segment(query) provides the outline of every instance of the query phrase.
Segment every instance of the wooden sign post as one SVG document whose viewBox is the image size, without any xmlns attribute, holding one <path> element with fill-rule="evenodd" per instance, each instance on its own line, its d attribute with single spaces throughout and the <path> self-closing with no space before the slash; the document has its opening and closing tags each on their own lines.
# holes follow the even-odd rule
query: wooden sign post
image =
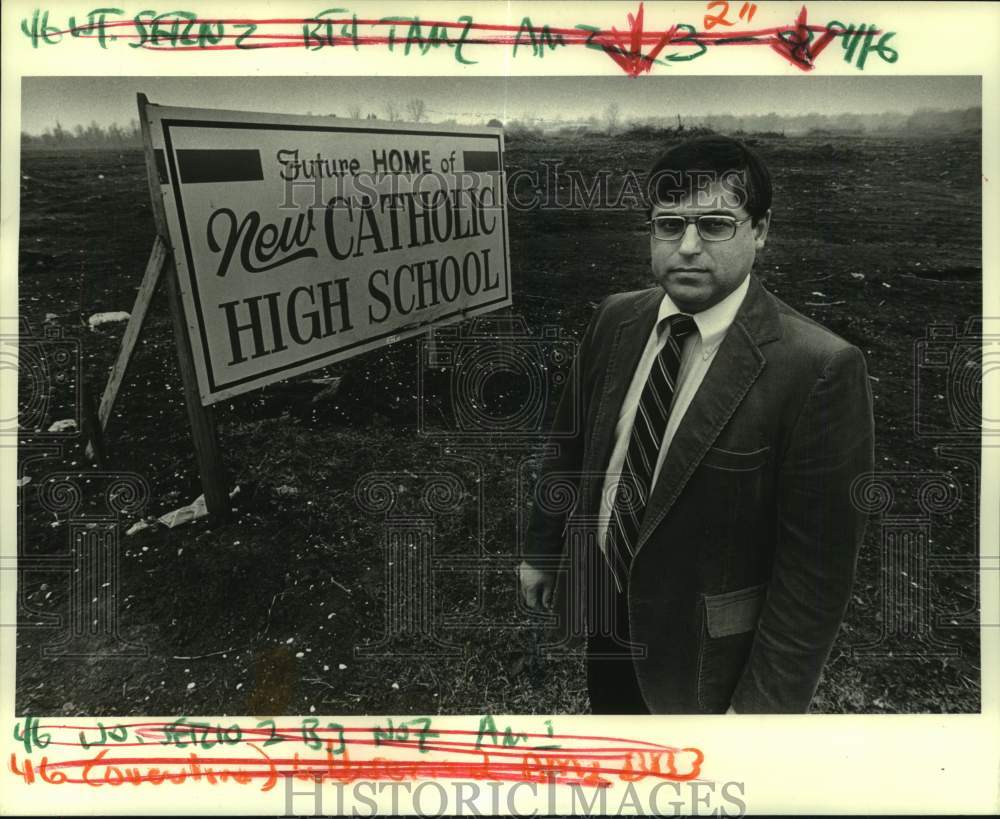
<svg viewBox="0 0 1000 819">
<path fill-rule="evenodd" d="M 332 118 L 153 106 L 141 93 L 137 97 L 150 196 L 157 234 L 122 343 L 98 409 L 98 432 L 106 427 L 159 280 L 167 289 L 184 395 L 207 507 L 214 518 L 230 514 L 227 480 L 219 448 L 213 410 L 214 403 L 470 317 L 511 306 L 502 129 L 351 121 Z"/>
<path fill-rule="evenodd" d="M 106 427 L 159 280 L 164 279 L 170 309 L 186 408 L 191 429 L 197 463 L 209 515 L 218 522 L 227 519 L 231 511 L 226 473 L 219 449 L 213 407 L 202 405 L 184 317 L 176 269 L 173 260 L 155 156 L 150 135 L 150 125 L 147 109 L 149 103 L 145 94 L 139 93 L 137 99 L 152 211 L 156 230 L 153 246 L 123 338 L 117 359 L 112 369 L 98 409 L 98 419 L 102 432 Z"/>
<path fill-rule="evenodd" d="M 198 466 L 208 511 L 215 519 L 225 519 L 229 514 L 228 482 L 219 449 L 213 407 L 202 405 L 184 315 L 176 268 L 172 252 L 163 253 L 165 283 L 172 320 L 186 407 L 190 424 Z M 148 100 L 141 92 L 137 97 L 150 194 L 158 241 L 169 242 L 169 234 L 164 213 L 163 202 L 153 146 L 149 135 Z"/>
</svg>

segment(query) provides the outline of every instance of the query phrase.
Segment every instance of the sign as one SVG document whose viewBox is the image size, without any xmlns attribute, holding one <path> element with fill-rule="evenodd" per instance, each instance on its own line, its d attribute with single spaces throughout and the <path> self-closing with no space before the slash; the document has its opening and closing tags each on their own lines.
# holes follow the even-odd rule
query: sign
<svg viewBox="0 0 1000 819">
<path fill-rule="evenodd" d="M 502 129 L 342 120 L 333 118 L 215 111 L 150 105 L 145 107 L 202 405 L 209 404 L 412 336 L 432 328 L 511 305 Z"/>
</svg>

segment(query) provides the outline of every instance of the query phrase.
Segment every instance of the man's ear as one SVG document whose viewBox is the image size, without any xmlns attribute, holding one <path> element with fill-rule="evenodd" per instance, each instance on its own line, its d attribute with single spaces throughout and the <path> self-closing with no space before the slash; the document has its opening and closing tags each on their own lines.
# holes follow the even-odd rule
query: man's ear
<svg viewBox="0 0 1000 819">
<path fill-rule="evenodd" d="M 766 242 L 771 216 L 771 211 L 769 208 L 757 221 L 753 226 L 755 246 L 758 251 L 762 250 Z"/>
</svg>

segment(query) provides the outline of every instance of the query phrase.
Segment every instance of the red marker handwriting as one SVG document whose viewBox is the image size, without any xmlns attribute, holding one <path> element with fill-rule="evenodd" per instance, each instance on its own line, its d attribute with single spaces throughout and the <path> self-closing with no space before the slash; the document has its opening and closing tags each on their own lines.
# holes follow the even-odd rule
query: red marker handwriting
<svg viewBox="0 0 1000 819">
<path fill-rule="evenodd" d="M 138 722 L 117 725 L 121 741 L 80 756 L 70 753 L 85 750 L 78 738 L 92 726 L 34 725 L 48 741 L 21 754 L 11 753 L 6 766 L 8 774 L 19 777 L 27 784 L 80 784 L 95 788 L 201 782 L 212 784 L 251 784 L 268 791 L 284 776 L 340 782 L 433 779 L 465 779 L 608 787 L 615 781 L 632 782 L 647 778 L 681 782 L 700 778 L 704 755 L 699 749 L 605 736 L 517 732 L 518 742 L 506 743 L 506 733 L 458 730 L 425 728 L 417 733 L 388 732 L 382 727 L 347 727 L 332 723 L 323 727 L 311 718 L 308 726 L 275 726 L 271 720 L 265 729 L 243 728 L 238 734 L 231 730 L 217 747 L 195 745 L 198 735 L 190 723 L 180 732 L 177 723 Z"/>
</svg>

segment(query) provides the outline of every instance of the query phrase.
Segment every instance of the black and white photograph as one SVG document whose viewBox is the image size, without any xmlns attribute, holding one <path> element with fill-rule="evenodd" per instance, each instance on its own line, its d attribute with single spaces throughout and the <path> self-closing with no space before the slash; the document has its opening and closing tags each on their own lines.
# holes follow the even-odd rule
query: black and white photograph
<svg viewBox="0 0 1000 819">
<path fill-rule="evenodd" d="M 993 342 L 983 318 L 982 85 L 980 76 L 669 76 L 642 77 L 407 77 L 26 76 L 21 81 L 17 316 L 4 330 L 18 340 L 16 713 L 38 716 L 492 714 L 979 714 L 981 703 L 979 532 L 983 354 Z"/>
<path fill-rule="evenodd" d="M 2 7 L 0 165 L 0 812 L 4 815 L 881 815 L 997 813 L 1000 591 L 997 380 L 1000 3 L 724 2 L 720 0 L 361 0 L 326 8 L 294 0 L 203 0 L 181 8 L 8 1 Z"/>
</svg>

